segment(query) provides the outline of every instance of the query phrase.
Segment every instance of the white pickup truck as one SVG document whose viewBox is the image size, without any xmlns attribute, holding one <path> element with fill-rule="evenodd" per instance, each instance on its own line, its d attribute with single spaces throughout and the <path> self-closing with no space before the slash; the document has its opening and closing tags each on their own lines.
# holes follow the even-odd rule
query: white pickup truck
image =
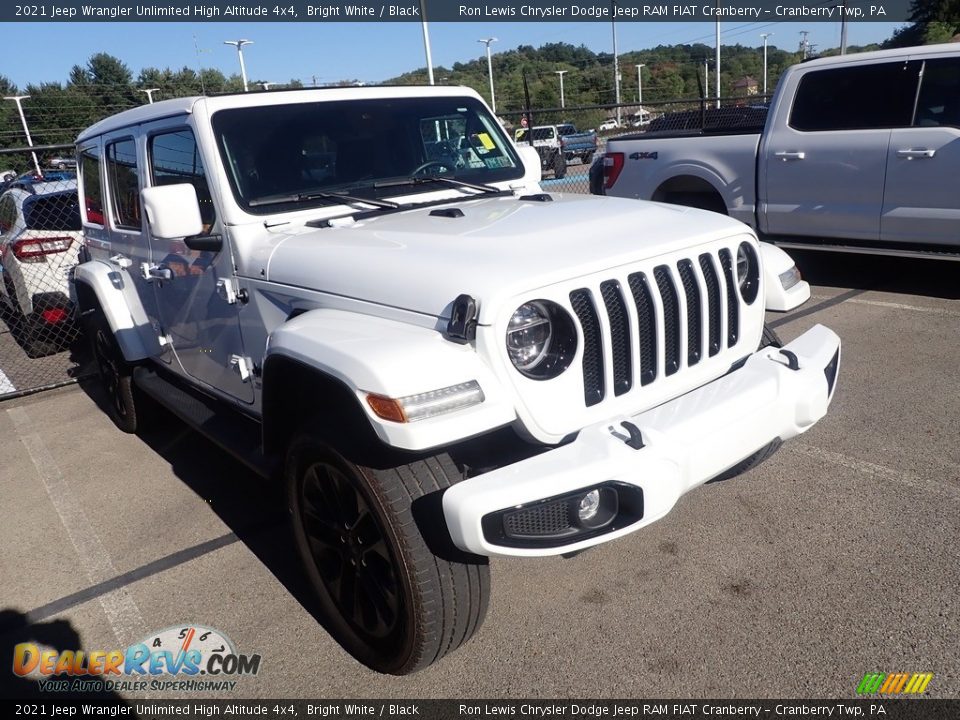
<svg viewBox="0 0 960 720">
<path fill-rule="evenodd" d="M 782 78 L 763 127 L 717 127 L 691 131 L 650 133 L 610 139 L 603 162 L 603 182 L 594 184 L 594 191 L 612 196 L 663 201 L 724 212 L 748 224 L 777 244 L 899 254 L 960 252 L 960 193 L 956 191 L 955 174 L 960 168 L 960 45 L 948 44 L 825 58 L 791 67 Z"/>
<path fill-rule="evenodd" d="M 532 557 L 573 553 L 636 532 L 667 514 L 684 494 L 712 479 L 731 477 L 752 468 L 825 415 L 835 390 L 841 353 L 839 337 L 819 324 L 784 346 L 764 323 L 765 310 L 791 310 L 810 296 L 786 252 L 758 241 L 749 227 L 711 212 L 541 190 L 538 153 L 513 143 L 476 92 L 458 87 L 369 87 L 268 92 L 168 100 L 125 111 L 84 130 L 77 142 L 85 245 L 72 285 L 117 426 L 128 433 L 142 428 L 151 398 L 271 481 L 285 483 L 296 546 L 330 632 L 358 659 L 379 671 L 400 674 L 426 667 L 470 638 L 483 620 L 489 595 L 488 555 Z"/>
</svg>

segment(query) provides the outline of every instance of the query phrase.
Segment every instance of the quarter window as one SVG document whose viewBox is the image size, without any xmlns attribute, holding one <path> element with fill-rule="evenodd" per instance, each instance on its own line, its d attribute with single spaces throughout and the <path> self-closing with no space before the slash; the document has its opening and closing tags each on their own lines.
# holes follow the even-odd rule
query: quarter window
<svg viewBox="0 0 960 720">
<path fill-rule="evenodd" d="M 139 188 L 139 174 L 137 165 L 135 140 L 127 139 L 106 145 L 107 176 L 112 202 L 112 217 L 115 227 L 141 230 L 141 218 Z"/>
<path fill-rule="evenodd" d="M 809 72 L 801 79 L 794 101 L 789 124 L 795 129 L 807 132 L 904 127 L 910 126 L 919 72 L 920 62 L 897 62 L 845 67 Z"/>
<path fill-rule="evenodd" d="M 103 210 L 102 192 L 99 161 L 100 153 L 99 147 L 93 147 L 81 149 L 80 171 L 85 204 L 86 222 L 103 226 L 105 224 Z"/>
</svg>

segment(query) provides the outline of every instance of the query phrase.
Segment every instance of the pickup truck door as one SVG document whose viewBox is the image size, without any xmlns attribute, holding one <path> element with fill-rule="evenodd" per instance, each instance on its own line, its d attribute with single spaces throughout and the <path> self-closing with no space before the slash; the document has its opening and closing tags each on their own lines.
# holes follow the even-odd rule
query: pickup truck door
<svg viewBox="0 0 960 720">
<path fill-rule="evenodd" d="M 920 63 L 899 61 L 811 70 L 798 76 L 792 107 L 780 109 L 769 125 L 768 135 L 762 146 L 760 182 L 764 228 L 769 234 L 858 239 L 876 241 L 880 238 L 880 212 L 884 195 L 884 178 L 892 128 L 909 124 Z"/>
<path fill-rule="evenodd" d="M 881 240 L 887 242 L 909 242 L 960 245 L 960 193 L 957 188 L 956 176 L 960 166 L 960 57 L 926 59 L 921 76 L 921 85 L 912 127 L 893 129 L 886 165 L 886 184 L 881 221 Z"/>
<path fill-rule="evenodd" d="M 240 302 L 236 298 L 231 254 L 226 240 L 219 252 L 190 250 L 181 238 L 165 239 L 150 237 L 151 263 L 155 277 L 153 284 L 159 318 L 176 360 L 183 372 L 220 393 L 225 393 L 245 403 L 254 402 L 253 382 L 244 356 L 239 317 Z M 206 233 L 222 232 L 221 224 L 217 219 L 200 152 L 191 129 L 181 124 L 161 124 L 149 127 L 145 141 L 150 185 L 189 183 L 196 188 Z"/>
</svg>

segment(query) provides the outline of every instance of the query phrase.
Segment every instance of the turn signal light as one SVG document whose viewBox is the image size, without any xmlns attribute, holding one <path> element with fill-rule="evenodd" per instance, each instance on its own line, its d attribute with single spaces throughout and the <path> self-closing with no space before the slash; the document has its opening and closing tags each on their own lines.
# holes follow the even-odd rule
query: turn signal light
<svg viewBox="0 0 960 720">
<path fill-rule="evenodd" d="M 624 153 L 614 152 L 605 154 L 603 162 L 603 167 L 604 189 L 611 189 L 616 182 L 624 166 Z"/>
</svg>

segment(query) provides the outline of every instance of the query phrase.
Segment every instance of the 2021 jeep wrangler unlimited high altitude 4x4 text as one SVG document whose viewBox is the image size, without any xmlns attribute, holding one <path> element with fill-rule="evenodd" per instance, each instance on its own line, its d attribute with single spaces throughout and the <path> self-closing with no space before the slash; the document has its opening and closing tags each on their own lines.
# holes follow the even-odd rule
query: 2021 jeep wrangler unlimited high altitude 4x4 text
<svg viewBox="0 0 960 720">
<path fill-rule="evenodd" d="M 332 633 L 356 658 L 379 671 L 400 674 L 426 667 L 470 638 L 484 618 L 489 590 L 488 555 L 539 556 L 570 553 L 631 533 L 667 514 L 683 493 L 713 478 L 735 475 L 767 458 L 781 442 L 806 430 L 826 413 L 836 383 L 840 338 L 818 325 L 784 347 L 764 325 L 764 309 L 791 310 L 810 296 L 787 254 L 758 242 L 749 227 L 718 214 L 651 203 L 541 192 L 539 160 L 530 148 L 516 148 L 477 94 L 464 88 L 379 87 L 288 91 L 168 100 L 126 111 L 84 130 L 77 140 L 85 248 L 72 285 L 119 428 L 133 433 L 141 420 L 139 398 L 148 395 L 267 477 L 285 481 L 295 541 Z M 457 157 L 443 150 L 456 138 Z"/>
</svg>

